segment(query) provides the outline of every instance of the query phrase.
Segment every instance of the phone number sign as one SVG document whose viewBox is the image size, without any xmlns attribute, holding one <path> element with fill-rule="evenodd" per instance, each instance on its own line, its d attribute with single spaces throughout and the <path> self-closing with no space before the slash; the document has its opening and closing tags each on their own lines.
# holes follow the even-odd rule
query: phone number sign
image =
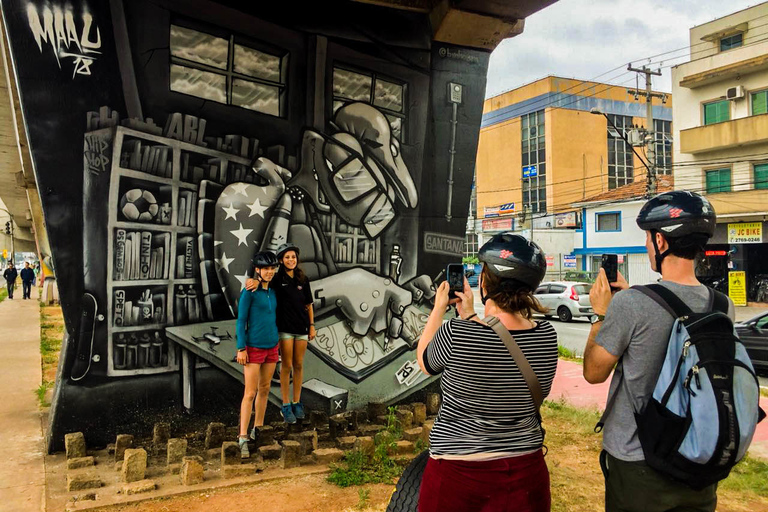
<svg viewBox="0 0 768 512">
<path fill-rule="evenodd" d="M 728 224 L 728 244 L 743 243 L 762 243 L 762 222 L 754 222 L 750 223 L 732 223 Z"/>
</svg>

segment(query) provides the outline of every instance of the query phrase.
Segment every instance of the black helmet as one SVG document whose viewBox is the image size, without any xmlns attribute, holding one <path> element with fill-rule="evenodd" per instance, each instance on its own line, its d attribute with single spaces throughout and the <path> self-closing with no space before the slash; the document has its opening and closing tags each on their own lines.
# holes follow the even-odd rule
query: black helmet
<svg viewBox="0 0 768 512">
<path fill-rule="evenodd" d="M 660 194 L 649 200 L 641 209 L 637 218 L 637 224 L 642 230 L 649 231 L 658 230 L 668 239 L 680 238 L 690 235 L 698 235 L 710 238 L 714 235 L 716 224 L 716 214 L 714 209 L 707 199 L 696 193 L 685 191 L 673 191 Z"/>
<path fill-rule="evenodd" d="M 299 256 L 300 252 L 299 248 L 293 244 L 286 243 L 279 246 L 277 252 L 277 260 L 281 260 L 285 253 L 292 250 L 292 251 L 296 252 L 296 255 Z"/>
<path fill-rule="evenodd" d="M 505 280 L 510 280 L 533 290 L 537 288 L 543 279 L 546 272 L 546 261 L 544 253 L 538 245 L 521 236 L 510 233 L 501 233 L 494 236 L 480 248 L 478 258 L 491 273 Z"/>
<path fill-rule="evenodd" d="M 274 253 L 270 251 L 261 251 L 256 253 L 252 260 L 252 266 L 259 268 L 275 266 L 279 265 L 278 261 Z"/>
</svg>

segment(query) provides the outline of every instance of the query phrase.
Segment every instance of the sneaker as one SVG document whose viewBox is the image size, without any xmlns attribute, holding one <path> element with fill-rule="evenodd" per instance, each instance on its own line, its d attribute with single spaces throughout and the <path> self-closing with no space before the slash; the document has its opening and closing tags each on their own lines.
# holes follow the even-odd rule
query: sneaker
<svg viewBox="0 0 768 512">
<path fill-rule="evenodd" d="M 292 404 L 292 407 L 294 415 L 297 420 L 301 420 L 305 419 L 305 414 L 303 405 L 299 402 Z"/>
<path fill-rule="evenodd" d="M 260 436 L 260 430 L 259 428 L 254 426 L 250 432 L 250 439 L 254 441 L 258 441 Z"/>
<path fill-rule="evenodd" d="M 240 437 L 238 438 L 238 442 L 240 449 L 241 453 L 241 457 L 242 459 L 246 459 L 250 457 L 250 454 L 248 444 L 248 439 L 246 438 Z"/>
<path fill-rule="evenodd" d="M 291 404 L 284 404 L 281 409 L 281 413 L 286 423 L 291 424 L 296 424 L 296 417 L 293 412 Z"/>
</svg>

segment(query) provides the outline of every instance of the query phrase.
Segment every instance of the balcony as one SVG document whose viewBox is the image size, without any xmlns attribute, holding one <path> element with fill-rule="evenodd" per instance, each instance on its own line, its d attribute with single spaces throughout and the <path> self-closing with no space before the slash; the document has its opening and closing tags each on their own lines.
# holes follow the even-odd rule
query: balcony
<svg viewBox="0 0 768 512">
<path fill-rule="evenodd" d="M 761 114 L 705 126 L 680 131 L 680 152 L 694 154 L 734 147 L 762 143 L 768 143 L 768 114 Z"/>
</svg>

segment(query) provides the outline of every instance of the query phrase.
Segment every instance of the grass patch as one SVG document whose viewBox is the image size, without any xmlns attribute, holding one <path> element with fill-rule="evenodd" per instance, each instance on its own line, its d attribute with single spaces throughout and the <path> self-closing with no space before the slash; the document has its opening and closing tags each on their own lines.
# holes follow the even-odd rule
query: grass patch
<svg viewBox="0 0 768 512">
<path fill-rule="evenodd" d="M 46 399 L 46 392 L 53 387 L 64 333 L 64 325 L 61 308 L 57 306 L 46 306 L 41 303 L 40 314 L 40 324 L 41 328 L 40 341 L 40 348 L 42 364 L 42 381 L 36 392 L 40 406 L 45 407 L 50 405 Z"/>
<path fill-rule="evenodd" d="M 42 407 L 47 407 L 51 404 L 47 401 L 46 395 L 48 391 L 53 385 L 53 383 L 48 381 L 44 381 L 35 391 L 38 399 L 39 405 Z"/>
<path fill-rule="evenodd" d="M 7 298 L 8 296 L 7 288 L 6 287 L 2 287 L 1 289 L 0 287 L 0 302 L 1 302 Z"/>
<path fill-rule="evenodd" d="M 581 363 L 583 362 L 583 358 L 579 356 L 573 351 L 561 345 L 558 345 L 558 355 L 560 359 Z"/>
<path fill-rule="evenodd" d="M 760 390 L 760 396 L 764 397 L 768 397 L 768 388 L 761 387 Z"/>
</svg>

